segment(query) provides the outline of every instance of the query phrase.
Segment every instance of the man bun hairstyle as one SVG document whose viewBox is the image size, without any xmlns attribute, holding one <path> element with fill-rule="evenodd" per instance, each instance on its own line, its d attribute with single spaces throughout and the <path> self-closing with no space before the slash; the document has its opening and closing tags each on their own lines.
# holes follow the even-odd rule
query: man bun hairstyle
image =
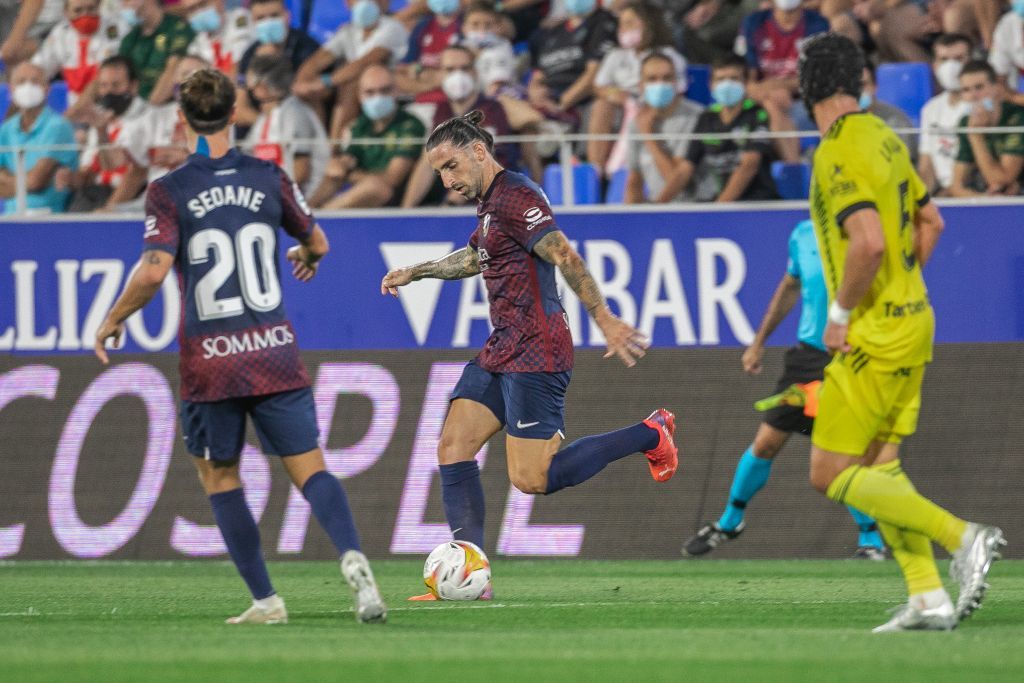
<svg viewBox="0 0 1024 683">
<path fill-rule="evenodd" d="M 478 141 L 483 142 L 489 152 L 493 153 L 494 143 L 493 136 L 479 125 L 484 119 L 483 112 L 474 109 L 463 115 L 451 118 L 443 122 L 433 129 L 426 143 L 426 149 L 431 150 L 445 143 L 449 143 L 455 147 L 461 148 L 469 146 Z"/>
<path fill-rule="evenodd" d="M 851 39 L 836 33 L 828 32 L 811 37 L 803 45 L 799 60 L 799 85 L 801 94 L 809 115 L 813 116 L 813 106 L 832 96 L 840 93 L 848 95 L 855 99 L 859 98 L 862 90 L 862 79 L 865 62 L 863 52 Z"/>
<path fill-rule="evenodd" d="M 180 86 L 180 105 L 187 122 L 196 133 L 204 135 L 216 133 L 228 125 L 236 99 L 235 86 L 231 79 L 221 72 L 211 68 L 204 68 L 193 72 Z"/>
</svg>

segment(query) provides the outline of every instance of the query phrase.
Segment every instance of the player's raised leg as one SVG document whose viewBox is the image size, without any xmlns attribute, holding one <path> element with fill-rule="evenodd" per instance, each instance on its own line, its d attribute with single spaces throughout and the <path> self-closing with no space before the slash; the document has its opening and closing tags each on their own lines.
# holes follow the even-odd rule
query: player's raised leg
<svg viewBox="0 0 1024 683">
<path fill-rule="evenodd" d="M 194 462 L 204 489 L 209 498 L 216 522 L 237 570 L 247 585 L 253 597 L 253 604 L 239 616 L 227 619 L 228 624 L 280 624 L 287 623 L 287 611 L 283 600 L 274 590 L 262 555 L 259 530 L 245 499 L 239 472 L 238 458 L 227 462 L 195 457 Z"/>
</svg>

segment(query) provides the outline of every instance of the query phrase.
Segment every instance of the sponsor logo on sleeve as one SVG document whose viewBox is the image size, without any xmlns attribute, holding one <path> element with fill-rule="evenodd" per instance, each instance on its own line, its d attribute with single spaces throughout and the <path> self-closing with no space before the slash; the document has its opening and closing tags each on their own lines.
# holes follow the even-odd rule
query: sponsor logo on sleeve
<svg viewBox="0 0 1024 683">
<path fill-rule="evenodd" d="M 484 215 L 481 229 L 483 234 L 486 238 L 488 231 L 491 220 L 491 216 L 489 213 Z"/>
<path fill-rule="evenodd" d="M 543 209 L 538 206 L 534 206 L 523 213 L 524 220 L 527 223 L 526 228 L 528 231 L 533 229 L 539 225 L 552 220 L 551 215 L 547 214 Z"/>
<path fill-rule="evenodd" d="M 292 185 L 294 197 L 296 202 L 302 211 L 307 215 L 312 215 L 311 210 L 306 201 L 302 192 L 296 182 L 292 181 Z"/>
<path fill-rule="evenodd" d="M 157 217 L 152 215 L 147 215 L 144 222 L 144 226 L 145 230 L 144 234 L 144 238 L 149 238 L 158 235 L 160 231 L 156 226 L 157 221 Z"/>
</svg>

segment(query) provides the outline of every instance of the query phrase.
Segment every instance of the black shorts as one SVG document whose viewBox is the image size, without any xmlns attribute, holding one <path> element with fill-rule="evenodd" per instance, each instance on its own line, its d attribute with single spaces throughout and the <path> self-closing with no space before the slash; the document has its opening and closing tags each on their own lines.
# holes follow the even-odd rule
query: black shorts
<svg viewBox="0 0 1024 683">
<path fill-rule="evenodd" d="M 776 393 L 783 391 L 792 384 L 809 382 L 823 379 L 825 367 L 833 360 L 831 354 L 802 342 L 786 351 L 784 362 L 784 371 L 775 388 Z M 782 406 L 766 412 L 763 422 L 781 431 L 810 435 L 813 427 L 813 419 L 805 415 L 802 407 Z"/>
</svg>

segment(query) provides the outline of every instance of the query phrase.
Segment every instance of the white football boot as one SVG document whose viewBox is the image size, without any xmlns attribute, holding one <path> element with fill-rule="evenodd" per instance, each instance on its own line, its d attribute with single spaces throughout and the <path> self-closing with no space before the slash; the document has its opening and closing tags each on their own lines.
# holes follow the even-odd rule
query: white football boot
<svg viewBox="0 0 1024 683">
<path fill-rule="evenodd" d="M 286 606 L 282 598 L 276 594 L 262 600 L 257 601 L 239 616 L 231 617 L 226 620 L 226 624 L 287 624 L 288 618 Z"/>
<path fill-rule="evenodd" d="M 916 605 L 910 602 L 897 608 L 893 617 L 887 622 L 873 629 L 871 633 L 884 633 L 917 630 L 951 631 L 956 628 L 959 620 L 951 601 L 947 595 L 944 603 L 932 608 L 926 608 L 922 605 Z"/>
<path fill-rule="evenodd" d="M 378 622 L 382 623 L 386 621 L 387 609 L 381 597 L 368 561 L 364 554 L 355 550 L 348 550 L 342 557 L 340 561 L 341 573 L 353 591 L 353 595 L 356 619 L 363 623 Z"/>
<path fill-rule="evenodd" d="M 988 586 L 986 578 L 993 562 L 1001 558 L 1000 549 L 1007 544 L 999 527 L 969 523 L 964 536 L 964 542 L 959 550 L 954 553 L 950 568 L 951 577 L 958 583 L 960 588 L 957 600 L 956 609 L 958 619 L 962 620 L 970 616 L 972 612 L 980 607 Z"/>
</svg>

